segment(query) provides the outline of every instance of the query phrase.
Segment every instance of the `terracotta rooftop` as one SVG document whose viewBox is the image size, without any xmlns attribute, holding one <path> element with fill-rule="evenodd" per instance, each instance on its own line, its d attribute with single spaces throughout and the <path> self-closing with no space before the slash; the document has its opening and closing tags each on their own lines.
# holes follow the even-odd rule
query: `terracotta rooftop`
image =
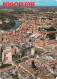
<svg viewBox="0 0 57 79">
<path fill-rule="evenodd" d="M 18 73 L 24 77 L 28 77 L 33 76 L 31 74 L 26 71 L 22 68 L 19 68 L 18 71 Z"/>
<path fill-rule="evenodd" d="M 47 76 L 43 73 L 41 73 L 37 76 L 41 79 L 51 79 L 55 77 L 53 75 L 49 76 Z"/>
<path fill-rule="evenodd" d="M 31 68 L 33 67 L 29 64 L 30 65 L 26 65 L 26 62 L 23 62 L 19 64 L 21 65 L 21 66 L 33 74 L 37 74 L 36 69 L 35 68 Z M 34 59 L 32 58 L 33 59 L 29 59 L 26 61 L 30 62 Z M 35 64 L 39 64 L 35 61 L 34 60 Z"/>
<path fill-rule="evenodd" d="M 57 60 L 56 60 L 52 62 L 47 62 L 44 64 L 47 64 L 49 66 L 57 64 Z"/>
<path fill-rule="evenodd" d="M 0 72 L 8 71 L 9 70 L 14 68 L 15 67 L 17 66 L 9 66 L 11 67 L 7 67 L 0 70 Z"/>
</svg>

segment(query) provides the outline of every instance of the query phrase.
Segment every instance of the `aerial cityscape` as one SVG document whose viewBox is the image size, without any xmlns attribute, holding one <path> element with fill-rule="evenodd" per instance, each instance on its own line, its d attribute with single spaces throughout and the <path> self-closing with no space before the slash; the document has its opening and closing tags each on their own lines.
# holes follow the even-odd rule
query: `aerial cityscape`
<svg viewBox="0 0 57 79">
<path fill-rule="evenodd" d="M 57 79 L 57 7 L 43 7 L 45 6 L 41 7 L 38 6 L 34 7 L 4 7 L 0 6 L 0 79 Z"/>
</svg>

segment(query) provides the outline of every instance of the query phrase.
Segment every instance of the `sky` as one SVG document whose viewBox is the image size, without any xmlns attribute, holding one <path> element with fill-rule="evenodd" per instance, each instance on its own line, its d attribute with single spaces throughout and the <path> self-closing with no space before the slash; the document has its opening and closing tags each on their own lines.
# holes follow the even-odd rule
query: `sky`
<svg viewBox="0 0 57 79">
<path fill-rule="evenodd" d="M 4 1 L 5 2 L 35 2 L 35 5 L 38 6 L 57 6 L 57 0 L 0 0 L 0 5 L 2 5 Z"/>
</svg>

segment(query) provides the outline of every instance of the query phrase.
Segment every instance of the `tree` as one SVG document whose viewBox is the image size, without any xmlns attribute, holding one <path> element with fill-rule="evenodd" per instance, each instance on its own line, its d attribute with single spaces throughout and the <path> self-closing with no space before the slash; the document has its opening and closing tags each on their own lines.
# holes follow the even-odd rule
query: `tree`
<svg viewBox="0 0 57 79">
<path fill-rule="evenodd" d="M 35 68 L 36 68 L 34 61 L 32 61 L 32 67 Z"/>
<path fill-rule="evenodd" d="M 57 30 L 53 27 L 48 28 L 50 29 L 45 29 L 48 31 L 55 31 Z"/>
<path fill-rule="evenodd" d="M 47 38 L 50 38 L 51 40 L 56 38 L 56 37 L 55 33 L 49 33 L 48 35 L 47 33 Z"/>
<path fill-rule="evenodd" d="M 18 76 L 17 72 L 14 76 L 14 74 L 11 74 L 12 78 L 15 79 L 19 79 Z"/>
</svg>

